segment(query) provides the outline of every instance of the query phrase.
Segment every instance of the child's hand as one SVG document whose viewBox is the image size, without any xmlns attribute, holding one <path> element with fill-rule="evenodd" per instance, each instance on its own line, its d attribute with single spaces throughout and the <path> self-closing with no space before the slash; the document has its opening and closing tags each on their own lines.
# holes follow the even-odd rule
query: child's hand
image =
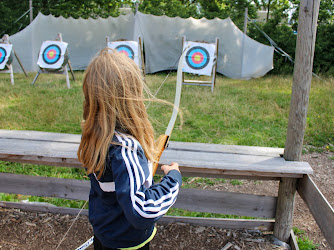
<svg viewBox="0 0 334 250">
<path fill-rule="evenodd" d="M 179 164 L 177 163 L 173 163 L 170 165 L 162 165 L 161 168 L 164 172 L 165 175 L 167 175 L 169 171 L 174 170 L 176 170 L 180 172 L 179 168 Z"/>
</svg>

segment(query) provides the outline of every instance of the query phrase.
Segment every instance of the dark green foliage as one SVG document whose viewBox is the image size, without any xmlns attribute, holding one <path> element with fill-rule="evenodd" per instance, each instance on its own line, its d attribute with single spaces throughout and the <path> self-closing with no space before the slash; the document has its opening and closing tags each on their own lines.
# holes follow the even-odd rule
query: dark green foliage
<svg viewBox="0 0 334 250">
<path fill-rule="evenodd" d="M 261 24 L 257 23 L 256 25 L 266 33 L 279 47 L 293 58 L 295 57 L 296 36 L 293 32 L 291 27 L 283 24 L 279 25 L 276 20 L 270 20 L 266 23 Z M 292 74 L 294 65 L 289 61 L 287 57 L 282 56 L 282 55 L 275 52 L 274 55 L 274 69 L 269 74 Z M 270 45 L 268 40 L 253 24 L 249 24 L 249 29 L 248 36 L 261 43 L 265 44 Z"/>
<path fill-rule="evenodd" d="M 334 75 L 334 56 L 333 58 L 334 52 L 334 23 L 330 24 L 322 25 L 319 25 L 317 31 L 317 36 L 315 48 L 314 61 L 313 71 L 317 73 L 332 75 Z"/>
<path fill-rule="evenodd" d="M 120 7 L 125 4 L 132 4 L 132 1 L 128 0 L 109 0 L 107 1 L 101 0 L 33 0 L 33 17 L 36 17 L 39 11 L 45 15 L 51 14 L 55 16 L 62 16 L 66 18 L 70 17 L 77 18 L 94 18 L 101 17 L 106 18 L 110 16 L 118 16 Z M 0 0 L 0 14 L 1 18 L 0 25 L 0 36 L 6 33 L 10 35 L 14 34 L 26 27 L 30 23 L 29 14 L 28 13 L 16 23 L 14 22 L 29 9 L 29 1 L 7 0 Z"/>
<path fill-rule="evenodd" d="M 143 0 L 139 6 L 139 11 L 146 14 L 151 14 L 159 16 L 164 15 L 171 17 L 175 17 L 178 16 L 184 18 L 192 17 L 195 18 L 200 18 L 198 7 L 196 1 L 186 0 Z"/>
</svg>

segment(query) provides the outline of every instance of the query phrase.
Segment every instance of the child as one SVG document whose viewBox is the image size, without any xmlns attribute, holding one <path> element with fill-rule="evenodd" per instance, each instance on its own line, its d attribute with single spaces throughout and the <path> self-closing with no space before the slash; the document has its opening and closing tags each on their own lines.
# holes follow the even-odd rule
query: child
<svg viewBox="0 0 334 250">
<path fill-rule="evenodd" d="M 177 163 L 162 166 L 165 175 L 159 184 L 153 184 L 152 166 L 155 143 L 153 129 L 148 117 L 144 104 L 143 90 L 144 85 L 140 71 L 136 64 L 123 54 L 104 48 L 91 62 L 86 71 L 83 84 L 84 95 L 82 137 L 78 152 L 78 157 L 85 167 L 92 183 L 89 198 L 89 219 L 94 231 L 94 249 L 149 249 L 149 243 L 156 233 L 155 222 L 166 213 L 176 200 L 182 180 Z"/>
</svg>

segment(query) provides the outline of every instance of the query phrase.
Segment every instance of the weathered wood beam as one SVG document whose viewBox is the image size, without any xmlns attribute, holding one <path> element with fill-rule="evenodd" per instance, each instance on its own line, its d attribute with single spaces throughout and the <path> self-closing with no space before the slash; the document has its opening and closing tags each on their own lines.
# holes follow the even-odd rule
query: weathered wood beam
<svg viewBox="0 0 334 250">
<path fill-rule="evenodd" d="M 295 62 L 292 89 L 289 117 L 284 153 L 284 159 L 288 161 L 300 161 L 306 124 L 310 88 L 312 76 L 313 60 L 316 35 L 316 29 L 319 10 L 320 0 L 302 0 L 300 3 L 299 12 Z M 297 180 L 289 178 L 281 178 L 276 214 L 276 220 L 274 228 L 274 236 L 284 242 L 288 242 L 292 225 L 293 213 L 295 198 Z"/>
<path fill-rule="evenodd" d="M 284 157 L 286 160 L 295 161 L 300 161 L 307 118 L 307 113 L 312 76 L 313 61 L 316 36 L 317 22 L 319 10 L 320 0 L 303 0 L 300 2 L 297 35 L 295 60 L 291 99 L 287 135 L 285 144 Z"/>
<path fill-rule="evenodd" d="M 277 204 L 275 220 L 274 231 L 274 236 L 280 240 L 285 242 L 289 241 L 292 224 L 294 207 L 297 182 L 297 179 L 293 178 L 281 178 L 279 187 Z"/>
<path fill-rule="evenodd" d="M 210 226 L 222 228 L 227 229 L 253 229 L 265 231 L 273 231 L 274 220 L 235 219 L 211 218 L 194 217 L 172 216 L 163 216 L 158 222 L 158 224 L 167 224 L 180 222 L 181 223 L 185 223 L 193 225 L 206 226 Z M 9 208 L 16 208 L 27 211 L 42 212 L 65 214 L 77 215 L 81 209 L 73 208 L 57 207 L 53 206 L 34 204 L 28 204 L 12 202 L 6 202 L 0 201 L 0 207 Z M 88 210 L 83 208 L 81 215 L 88 216 Z"/>
<path fill-rule="evenodd" d="M 215 191 L 211 190 L 191 189 L 187 189 L 181 188 L 177 201 L 174 205 L 174 207 L 192 211 L 201 212 L 223 214 L 228 214 L 264 218 L 274 218 L 276 206 L 276 197 L 268 196 L 237 193 Z M 22 175 L 6 173 L 0 173 L 0 192 L 28 195 L 80 200 L 87 200 L 90 187 L 89 181 L 57 178 L 36 176 Z"/>
<path fill-rule="evenodd" d="M 305 175 L 303 179 L 299 180 L 297 188 L 298 192 L 308 207 L 310 211 L 322 232 L 327 241 L 333 250 L 334 248 L 334 210 L 310 177 L 311 176 Z"/>
</svg>

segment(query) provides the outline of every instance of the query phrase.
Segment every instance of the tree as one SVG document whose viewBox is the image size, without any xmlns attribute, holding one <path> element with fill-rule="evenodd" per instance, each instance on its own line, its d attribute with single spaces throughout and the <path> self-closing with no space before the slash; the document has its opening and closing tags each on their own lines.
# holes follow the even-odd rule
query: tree
<svg viewBox="0 0 334 250">
<path fill-rule="evenodd" d="M 254 20 L 257 16 L 257 12 L 258 8 L 252 1 L 246 0 L 233 1 L 225 0 L 198 0 L 200 7 L 200 13 L 201 17 L 205 17 L 211 19 L 217 17 L 223 19 L 230 17 L 235 24 L 241 29 L 242 29 L 244 22 L 244 16 L 245 8 L 248 7 L 248 16 Z"/>
<path fill-rule="evenodd" d="M 320 26 L 322 25 L 333 24 L 334 10 L 334 1 L 332 0 L 321 0 L 320 3 L 318 21 L 318 25 Z M 297 30 L 299 9 L 300 0 L 290 0 L 291 4 L 295 7 L 295 10 L 292 16 L 292 20 L 293 24 L 292 26 L 294 30 Z"/>
<path fill-rule="evenodd" d="M 132 0 L 110 0 L 106 1 L 102 0 L 33 0 L 33 12 L 35 18 L 39 11 L 40 12 L 46 15 L 62 16 L 66 18 L 70 17 L 77 18 L 94 18 L 101 17 L 106 18 L 110 16 L 119 16 L 119 8 L 124 4 L 133 4 Z M 28 13 L 21 19 L 19 21 L 15 22 L 19 17 L 29 9 L 29 0 L 22 1 L 2 0 L 0 2 L 0 17 L 1 15 L 0 28 L 1 36 L 6 33 L 10 35 L 15 33 L 26 27 L 29 23 Z"/>
<path fill-rule="evenodd" d="M 184 18 L 192 17 L 197 18 L 201 17 L 200 16 L 198 12 L 198 6 L 199 8 L 197 1 L 187 0 L 142 0 L 140 3 L 139 7 L 139 11 L 147 14 L 151 14 L 159 16 L 164 15 L 171 17 L 175 17 L 178 16 Z"/>
</svg>

